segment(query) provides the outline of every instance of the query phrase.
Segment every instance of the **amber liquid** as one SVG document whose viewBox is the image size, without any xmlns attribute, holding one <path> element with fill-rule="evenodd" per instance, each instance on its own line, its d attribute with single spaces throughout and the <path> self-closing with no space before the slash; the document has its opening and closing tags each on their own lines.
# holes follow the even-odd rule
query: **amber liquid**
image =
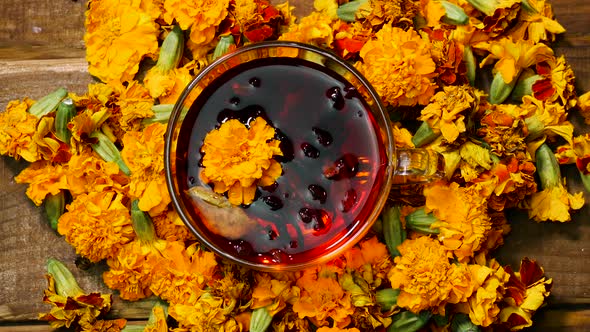
<svg viewBox="0 0 590 332">
<path fill-rule="evenodd" d="M 381 187 L 387 161 L 377 124 L 365 103 L 354 88 L 339 75 L 314 63 L 295 58 L 272 58 L 252 61 L 233 68 L 221 75 L 197 98 L 188 114 L 180 133 L 177 165 L 179 181 L 187 186 L 204 185 L 199 178 L 202 156 L 200 151 L 205 135 L 229 119 L 237 119 L 246 125 L 255 117 L 263 117 L 276 131 L 275 139 L 280 140 L 283 156 L 275 157 L 281 164 L 283 173 L 272 186 L 257 189 L 255 201 L 248 206 L 241 206 L 249 216 L 257 221 L 260 227 L 240 239 L 229 240 L 211 232 L 207 236 L 214 245 L 244 260 L 260 264 L 300 264 L 326 254 L 344 243 L 366 222 Z M 193 218 L 198 219 L 196 212 L 191 212 Z"/>
</svg>

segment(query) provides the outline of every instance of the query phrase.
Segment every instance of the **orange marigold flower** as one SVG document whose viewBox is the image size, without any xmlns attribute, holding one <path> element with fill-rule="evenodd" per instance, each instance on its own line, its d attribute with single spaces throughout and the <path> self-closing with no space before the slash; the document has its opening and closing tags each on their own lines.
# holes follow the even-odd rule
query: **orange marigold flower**
<svg viewBox="0 0 590 332">
<path fill-rule="evenodd" d="M 58 232 L 65 236 L 65 240 L 75 248 L 77 252 L 94 263 L 106 258 L 114 257 L 123 245 L 131 241 L 135 236 L 131 222 L 129 210 L 122 202 L 123 196 L 112 191 L 104 191 L 79 195 L 67 207 L 67 212 L 60 217 L 58 225 Z"/>
<path fill-rule="evenodd" d="M 334 324 L 338 326 L 347 326 L 350 322 L 350 317 L 354 312 L 354 307 L 352 304 L 350 294 L 343 289 L 335 275 L 329 271 L 325 271 L 320 268 L 312 268 L 304 271 L 302 276 L 297 280 L 296 284 L 301 290 L 301 296 L 295 300 L 292 306 L 293 311 L 298 314 L 299 318 L 303 318 L 307 317 L 317 326 L 324 326 L 329 324 L 328 319 L 333 320 Z"/>
<path fill-rule="evenodd" d="M 183 222 L 174 209 L 168 208 L 169 209 L 155 216 L 153 216 L 152 221 L 154 225 L 156 233 L 158 237 L 167 241 L 193 241 L 197 239 L 194 235 Z"/>
<path fill-rule="evenodd" d="M 343 256 L 346 260 L 346 268 L 348 269 L 357 271 L 366 276 L 370 276 L 366 282 L 378 285 L 384 280 L 387 279 L 387 274 L 393 263 L 391 257 L 385 244 L 380 242 L 378 238 L 375 236 L 362 241 L 356 246 L 345 252 Z"/>
<path fill-rule="evenodd" d="M 504 82 L 510 84 L 513 80 L 517 79 L 522 70 L 542 61 L 546 61 L 553 56 L 553 50 L 548 46 L 542 43 L 535 43 L 529 40 L 514 40 L 510 37 L 506 37 L 488 42 L 479 43 L 473 46 L 487 51 L 491 53 L 481 62 L 480 66 L 482 67 L 498 60 L 494 65 L 494 69 L 500 73 Z"/>
<path fill-rule="evenodd" d="M 115 91 L 118 95 L 115 101 L 115 105 L 119 107 L 119 112 L 113 112 L 113 116 L 108 119 L 109 123 L 112 123 L 112 127 L 119 127 L 124 131 L 139 130 L 141 125 L 141 119 L 149 118 L 154 115 L 152 108 L 154 101 L 150 95 L 149 90 L 137 81 L 133 80 L 128 82 L 125 86 L 119 85 L 115 86 Z"/>
<path fill-rule="evenodd" d="M 416 1 L 392 0 L 370 0 L 362 3 L 356 14 L 357 20 L 365 21 L 369 23 L 371 26 L 376 27 L 386 24 L 399 25 L 404 24 L 408 26 L 412 26 L 412 19 L 419 13 L 419 8 Z"/>
<path fill-rule="evenodd" d="M 33 162 L 41 159 L 37 145 L 33 139 L 37 128 L 38 118 L 28 112 L 29 107 L 35 102 L 26 98 L 22 101 L 15 100 L 9 102 L 5 111 L 0 113 L 0 155 L 7 155 L 16 159 L 22 158 L 29 162 Z"/>
<path fill-rule="evenodd" d="M 188 306 L 193 306 L 204 292 L 205 287 L 217 270 L 217 262 L 215 256 L 212 252 L 204 251 L 196 244 L 186 247 L 178 242 L 171 242 L 162 254 L 164 258 L 163 262 L 154 270 L 150 287 L 153 293 L 172 304 L 185 304 Z"/>
<path fill-rule="evenodd" d="M 537 99 L 532 96 L 524 96 L 522 100 L 521 111 L 528 129 L 528 140 L 532 140 L 544 136 L 554 137 L 555 136 L 560 136 L 571 144 L 574 129 L 573 124 L 566 120 L 568 113 L 563 105 L 556 103 L 544 102 Z M 530 149 L 534 151 L 535 149 Z"/>
<path fill-rule="evenodd" d="M 148 126 L 142 131 L 131 131 L 126 133 L 123 138 L 123 148 L 121 152 L 121 156 L 131 171 L 129 190 L 129 196 L 134 199 L 139 199 L 139 208 L 143 211 L 147 211 L 152 215 L 156 215 L 164 211 L 171 200 L 165 183 L 164 166 L 164 137 L 167 125 L 159 123 L 153 123 Z"/>
<path fill-rule="evenodd" d="M 179 303 L 171 303 L 169 309 L 169 315 L 173 317 L 179 324 L 179 331 L 222 331 L 237 332 L 245 330 L 234 319 L 230 319 L 230 317 L 227 313 L 231 311 L 226 306 L 222 297 L 214 296 L 206 292 L 193 304 L 188 305 Z"/>
<path fill-rule="evenodd" d="M 545 299 L 549 296 L 553 281 L 549 278 L 545 278 L 543 268 L 539 266 L 536 261 L 525 258 L 521 261 L 519 272 L 513 272 L 511 268 L 507 266 L 506 271 L 510 274 L 510 278 L 506 285 L 506 293 L 502 302 L 506 305 L 501 310 L 499 316 L 499 320 L 502 326 L 508 327 L 512 331 L 517 331 L 532 325 L 532 316 L 543 304 Z"/>
<path fill-rule="evenodd" d="M 465 188 L 459 187 L 459 184 L 454 182 L 449 184 L 442 182 L 438 182 L 423 189 L 426 200 L 426 206 L 427 212 L 432 211 L 439 220 L 432 225 L 432 228 L 437 228 L 440 232 L 438 235 L 439 239 L 446 248 L 454 253 L 460 262 L 466 262 L 479 250 L 487 235 L 491 228 L 491 221 L 487 212 L 487 200 L 479 195 L 475 188 Z"/>
<path fill-rule="evenodd" d="M 435 94 L 431 101 L 421 112 L 419 119 L 428 123 L 429 127 L 435 130 L 439 130 L 445 139 L 449 142 L 453 142 L 458 138 L 460 134 L 466 131 L 465 117 L 479 102 L 479 98 L 475 98 L 477 92 L 467 84 L 463 86 L 445 86 L 442 91 Z"/>
<path fill-rule="evenodd" d="M 359 21 L 349 22 L 339 21 L 338 21 L 333 24 L 334 34 L 333 48 L 340 56 L 346 59 L 357 56 L 365 43 L 373 36 L 373 30 L 365 26 Z"/>
<path fill-rule="evenodd" d="M 278 40 L 293 41 L 312 44 L 324 47 L 331 47 L 334 39 L 334 34 L 332 24 L 334 20 L 328 16 L 315 11 L 310 14 L 300 19 L 298 23 L 292 23 L 286 32 L 282 33 Z"/>
<path fill-rule="evenodd" d="M 158 98 L 160 104 L 174 104 L 184 89 L 192 79 L 192 74 L 191 76 L 188 66 L 178 68 L 165 72 L 158 70 L 150 70 L 147 72 L 143 82 L 145 86 L 149 91 L 152 98 Z"/>
<path fill-rule="evenodd" d="M 316 332 L 360 332 L 360 330 L 356 328 L 340 328 L 336 326 L 332 327 L 323 326 L 316 330 Z"/>
<path fill-rule="evenodd" d="M 544 0 L 527 0 L 526 3 L 529 8 L 523 8 L 520 12 L 516 25 L 510 32 L 510 35 L 516 40 L 530 39 L 536 43 L 543 42 L 554 42 L 556 34 L 560 34 L 566 32 L 565 28 L 558 23 L 555 19 L 551 5 Z"/>
<path fill-rule="evenodd" d="M 449 259 L 452 255 L 440 242 L 427 236 L 421 236 L 414 239 L 406 239 L 398 248 L 401 255 L 394 259 L 395 266 L 390 270 L 389 277 L 392 287 L 401 291 L 397 301 L 398 306 L 405 308 L 415 313 L 425 310 L 444 313 L 444 305 L 451 299 L 457 299 L 463 297 L 456 294 L 450 296 L 452 289 L 456 292 L 460 289 L 460 285 L 465 282 L 459 266 L 450 263 Z"/>
<path fill-rule="evenodd" d="M 99 192 L 111 190 L 120 193 L 125 193 L 129 179 L 120 170 L 117 164 L 113 162 L 107 162 L 93 153 L 91 149 L 87 148 L 80 152 L 80 154 L 73 155 L 66 165 L 64 171 L 67 182 L 67 188 L 74 197 L 86 193 L 95 192 Z"/>
<path fill-rule="evenodd" d="M 545 61 L 537 63 L 536 68 L 537 74 L 543 76 L 543 79 L 539 79 L 532 85 L 533 95 L 536 99 L 546 102 L 553 103 L 558 103 L 564 106 L 567 110 L 576 105 L 575 76 L 572 68 L 566 61 L 564 55 L 557 57 L 551 57 Z"/>
<path fill-rule="evenodd" d="M 143 10 L 137 3 L 130 3 L 124 0 L 110 0 L 102 1 L 93 0 L 88 3 L 88 9 L 86 13 L 85 25 L 86 31 L 84 38 L 86 49 L 86 57 L 89 63 L 89 72 L 104 82 L 120 82 L 131 81 L 139 69 L 139 63 L 145 57 L 156 53 L 158 48 L 158 26 L 151 15 Z"/>
<path fill-rule="evenodd" d="M 435 74 L 436 67 L 431 55 L 430 44 L 423 40 L 413 28 L 406 31 L 390 25 L 386 25 L 375 34 L 376 39 L 368 41 L 360 51 L 361 62 L 356 65 L 361 72 L 375 88 L 385 103 L 394 106 L 413 106 L 417 104 L 426 105 L 434 93 L 437 85 L 432 81 Z"/>
<path fill-rule="evenodd" d="M 175 20 L 183 31 L 190 30 L 190 39 L 189 48 L 193 49 L 197 49 L 202 46 L 209 44 L 214 40 L 216 30 L 219 25 L 228 14 L 229 0 L 192 0 L 188 1 L 180 0 L 164 0 L 164 7 L 165 11 L 163 15 L 164 20 L 171 25 Z M 200 58 L 195 56 L 194 58 Z"/>
<path fill-rule="evenodd" d="M 14 178 L 17 183 L 29 183 L 25 194 L 32 200 L 35 205 L 40 206 L 45 198 L 49 194 L 55 195 L 64 189 L 68 189 L 68 185 L 63 167 L 59 164 L 55 165 L 46 161 L 38 161 L 31 164 Z"/>
<path fill-rule="evenodd" d="M 469 265 L 472 276 L 478 286 L 471 296 L 466 301 L 457 304 L 458 311 L 468 314 L 470 319 L 474 324 L 485 327 L 491 325 L 497 318 L 500 311 L 499 302 L 501 301 L 505 291 L 505 285 L 511 276 L 504 270 L 496 260 L 492 259 L 486 264 L 484 255 L 479 255 L 476 259 L 477 264 Z"/>
<path fill-rule="evenodd" d="M 249 128 L 237 120 L 232 119 L 222 124 L 219 129 L 215 129 L 206 135 L 202 148 L 204 169 L 201 173 L 201 177 L 205 183 L 213 183 L 215 192 L 220 193 L 228 192 L 229 202 L 235 205 L 252 203 L 257 185 L 266 186 L 273 184 L 277 178 L 281 175 L 282 167 L 273 157 L 282 153 L 279 147 L 279 141 L 274 139 L 275 132 L 274 128 L 267 124 L 265 120 L 259 117 L 251 122 Z"/>
<path fill-rule="evenodd" d="M 256 281 L 252 291 L 252 300 L 251 309 L 266 307 L 269 312 L 272 316 L 286 307 L 288 303 L 290 304 L 300 296 L 300 289 L 293 285 L 293 281 L 276 279 L 271 274 L 265 273 L 255 273 L 254 277 Z"/>
<path fill-rule="evenodd" d="M 160 251 L 165 250 L 167 244 L 165 240 L 158 239 L 149 244 L 139 240 L 135 240 L 123 246 L 118 252 L 116 256 L 107 259 L 107 263 L 109 270 L 103 273 L 103 279 L 105 283 L 109 288 L 118 290 L 122 299 L 131 301 L 135 301 L 150 296 L 152 293 L 149 288 L 151 284 L 153 270 L 159 264 L 162 259 Z"/>
</svg>

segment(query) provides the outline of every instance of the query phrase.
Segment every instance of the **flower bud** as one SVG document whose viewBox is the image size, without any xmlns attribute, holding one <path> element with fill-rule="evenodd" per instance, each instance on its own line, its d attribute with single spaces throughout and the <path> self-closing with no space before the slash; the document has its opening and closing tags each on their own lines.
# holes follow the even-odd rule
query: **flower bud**
<svg viewBox="0 0 590 332">
<path fill-rule="evenodd" d="M 270 325 L 272 321 L 272 317 L 269 311 L 265 307 L 261 307 L 253 310 L 250 321 L 250 332 L 265 332 Z"/>
<path fill-rule="evenodd" d="M 77 282 L 70 270 L 61 262 L 53 258 L 49 258 L 47 262 L 47 269 L 48 273 L 52 275 L 55 281 L 55 286 L 57 294 L 66 297 L 75 297 L 84 294 L 84 291 L 80 287 Z"/>
<path fill-rule="evenodd" d="M 182 30 L 178 26 L 174 26 L 174 27 L 166 37 L 163 42 L 160 51 L 159 57 L 156 66 L 161 70 L 165 72 L 169 71 L 177 67 L 182 57 L 184 49 L 184 35 Z"/>
<path fill-rule="evenodd" d="M 441 18 L 442 22 L 447 24 L 454 25 L 466 25 L 469 21 L 469 17 L 462 8 L 448 1 L 443 0 L 439 2 L 445 10 L 445 15 Z"/>
<path fill-rule="evenodd" d="M 436 132 L 429 126 L 427 122 L 424 121 L 413 136 L 411 140 L 415 147 L 418 148 L 427 144 L 433 141 L 440 136 L 440 132 Z"/>
<path fill-rule="evenodd" d="M 427 234 L 438 234 L 440 230 L 431 228 L 431 225 L 436 222 L 439 221 L 436 216 L 432 213 L 426 213 L 424 207 L 416 210 L 405 217 L 406 223 L 406 227 L 415 231 Z"/>
<path fill-rule="evenodd" d="M 118 165 L 120 170 L 126 175 L 130 175 L 130 170 L 124 162 L 121 156 L 120 152 L 111 140 L 105 135 L 98 131 L 96 131 L 88 135 L 92 138 L 98 139 L 96 143 L 92 145 L 92 149 L 104 160 L 108 162 L 114 162 Z"/>
<path fill-rule="evenodd" d="M 543 143 L 537 150 L 535 154 L 536 164 L 537 170 L 541 183 L 542 189 L 547 189 L 558 186 L 561 186 L 561 175 L 559 165 L 557 160 L 554 154 L 547 144 Z"/>
<path fill-rule="evenodd" d="M 64 88 L 59 88 L 53 92 L 41 98 L 34 103 L 29 109 L 29 113 L 39 118 L 57 109 L 58 106 L 62 99 L 67 96 L 67 90 Z"/>
<path fill-rule="evenodd" d="M 235 42 L 233 37 L 232 35 L 229 35 L 221 37 L 214 51 L 213 55 L 213 59 L 216 59 L 229 52 L 232 46 L 235 46 Z"/>
<path fill-rule="evenodd" d="M 70 144 L 71 132 L 68 128 L 68 124 L 71 120 L 77 113 L 76 106 L 71 98 L 66 98 L 60 102 L 57 108 L 56 116 L 55 121 L 55 136 L 63 142 L 69 145 Z"/>
<path fill-rule="evenodd" d="M 394 206 L 392 207 L 386 208 L 382 214 L 383 234 L 385 243 L 392 257 L 399 256 L 401 255 L 397 248 L 406 238 L 406 233 L 402 226 L 400 218 L 400 210 L 398 206 Z"/>
<path fill-rule="evenodd" d="M 390 311 L 393 307 L 397 305 L 397 300 L 399 295 L 401 291 L 399 289 L 387 288 L 385 289 L 380 289 L 375 292 L 375 299 L 377 303 L 381 308 L 381 311 Z"/>
<path fill-rule="evenodd" d="M 131 208 L 131 217 L 133 228 L 136 234 L 142 243 L 150 243 L 157 239 L 154 226 L 150 216 L 139 208 L 139 200 L 136 199 L 132 201 Z"/>
<path fill-rule="evenodd" d="M 503 78 L 500 72 L 497 72 L 495 75 L 490 88 L 489 99 L 490 104 L 500 104 L 506 100 L 511 93 L 515 86 L 517 80 L 513 79 L 510 83 L 506 83 Z"/>
<path fill-rule="evenodd" d="M 52 229 L 57 230 L 58 221 L 61 216 L 64 212 L 65 206 L 65 194 L 63 190 L 60 190 L 58 194 L 52 195 L 54 194 L 48 194 L 44 200 L 44 205 L 45 211 L 47 215 L 49 223 Z"/>
</svg>

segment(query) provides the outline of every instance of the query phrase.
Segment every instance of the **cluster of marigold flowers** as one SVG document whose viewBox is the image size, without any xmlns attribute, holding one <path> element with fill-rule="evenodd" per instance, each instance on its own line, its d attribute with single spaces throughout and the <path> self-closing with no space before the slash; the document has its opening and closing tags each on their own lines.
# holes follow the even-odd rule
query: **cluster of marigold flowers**
<svg viewBox="0 0 590 332">
<path fill-rule="evenodd" d="M 129 302 L 154 296 L 162 300 L 153 310 L 146 331 L 416 331 L 519 330 L 532 325 L 532 316 L 549 294 L 552 282 L 535 261 L 524 258 L 518 271 L 502 265 L 491 256 L 511 228 L 504 209 L 525 209 L 533 221 L 566 222 L 584 203 L 583 193 L 570 193 L 560 173 L 560 164 L 576 164 L 583 183 L 589 188 L 590 135 L 575 135 L 567 113 L 578 110 L 590 124 L 590 93 L 576 95 L 573 71 L 562 56 L 555 55 L 549 44 L 565 29 L 554 19 L 550 4 L 542 0 L 316 0 L 310 15 L 295 18 L 291 3 L 273 5 L 264 0 L 183 1 L 179 0 L 90 0 L 86 14 L 84 36 L 90 73 L 99 80 L 82 95 L 58 90 L 37 101 L 26 98 L 10 102 L 0 117 L 0 153 L 31 164 L 16 177 L 16 182 L 28 184 L 27 195 L 37 205 L 45 204 L 56 231 L 89 262 L 106 262 L 105 284 Z M 214 58 L 248 43 L 277 39 L 302 42 L 330 49 L 352 63 L 372 84 L 391 113 L 397 146 L 433 149 L 445 157 L 447 178 L 424 186 L 422 195 L 408 203 L 391 201 L 369 236 L 341 257 L 326 264 L 298 272 L 262 273 L 224 262 L 198 243 L 171 207 L 163 170 L 164 134 L 171 107 L 190 80 Z M 48 263 L 49 285 L 43 300 L 53 305 L 51 311 L 40 316 L 54 327 L 72 326 L 85 331 L 126 330 L 124 318 L 106 320 L 112 296 L 83 292 L 62 263 L 52 260 Z"/>
</svg>

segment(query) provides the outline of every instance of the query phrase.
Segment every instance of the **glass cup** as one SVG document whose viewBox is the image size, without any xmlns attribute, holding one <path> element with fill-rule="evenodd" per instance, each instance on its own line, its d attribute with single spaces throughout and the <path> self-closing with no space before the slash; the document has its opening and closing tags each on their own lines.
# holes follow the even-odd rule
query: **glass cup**
<svg viewBox="0 0 590 332">
<path fill-rule="evenodd" d="M 420 184 L 443 177 L 444 163 L 440 154 L 422 149 L 396 149 L 389 117 L 378 95 L 367 80 L 350 64 L 327 50 L 295 42 L 272 41 L 252 44 L 238 49 L 217 59 L 201 71 L 187 87 L 177 102 L 168 124 L 164 158 L 167 184 L 174 207 L 183 221 L 201 243 L 223 258 L 248 267 L 265 271 L 297 270 L 320 264 L 337 257 L 365 236 L 380 214 L 393 186 Z M 274 188 L 259 188 L 256 201 L 251 206 L 235 206 L 228 203 L 227 198 L 214 192 L 198 175 L 202 169 L 200 147 L 206 134 L 220 125 L 219 116 L 207 114 L 204 107 L 222 95 L 224 86 L 236 93 L 268 103 L 279 101 L 282 110 L 265 114 L 277 130 L 288 137 L 295 157 L 291 160 L 282 159 L 283 172 Z M 322 122 L 324 127 L 330 127 L 334 145 L 313 143 L 335 163 L 327 163 L 298 150 L 307 131 Z M 239 73 L 262 67 L 261 75 L 285 78 L 270 82 L 263 79 L 260 91 L 249 85 L 239 86 Z M 315 74 L 343 84 L 336 94 L 318 92 L 319 105 L 313 104 L 316 89 Z M 337 110 L 319 111 L 314 109 L 336 107 L 342 101 L 359 106 L 358 120 L 341 120 L 355 116 Z M 339 155 L 354 156 L 350 174 L 336 178 L 325 169 L 338 170 L 345 157 L 338 159 Z M 230 99 L 226 104 L 217 102 L 219 108 L 237 106 L 239 99 Z M 321 197 L 339 194 L 344 199 L 326 203 Z M 302 68 L 307 72 L 298 78 L 287 71 Z M 320 194 L 305 181 L 321 183 Z M 281 210 L 270 200 L 270 196 L 279 197 Z M 295 111 L 286 108 L 289 103 L 294 104 Z M 332 117 L 325 121 L 317 114 L 323 112 L 321 116 Z M 355 153 L 347 153 L 346 149 L 352 149 Z M 297 65 L 276 66 L 284 63 Z M 366 136 L 372 139 L 364 142 Z"/>
</svg>

